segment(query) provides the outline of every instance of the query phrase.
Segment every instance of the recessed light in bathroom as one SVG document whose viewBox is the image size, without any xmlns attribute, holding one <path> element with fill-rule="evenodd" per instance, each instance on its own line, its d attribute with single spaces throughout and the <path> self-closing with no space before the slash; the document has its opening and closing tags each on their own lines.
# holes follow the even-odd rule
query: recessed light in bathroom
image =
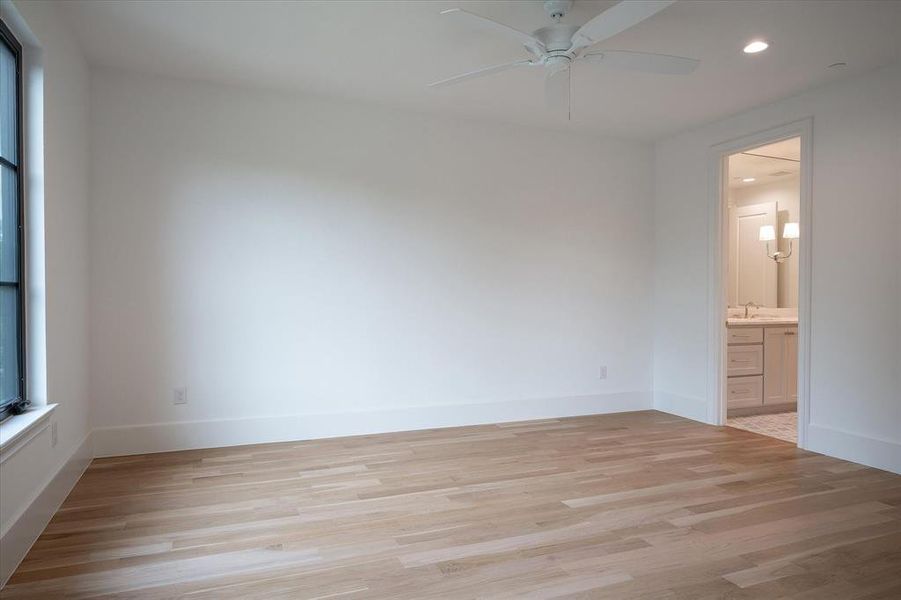
<svg viewBox="0 0 901 600">
<path fill-rule="evenodd" d="M 761 52 L 765 50 L 769 47 L 769 43 L 765 41 L 761 40 L 753 40 L 744 47 L 743 51 L 749 54 L 753 54 Z"/>
<path fill-rule="evenodd" d="M 742 178 L 742 182 L 745 183 L 750 183 L 756 181 L 756 178 L 752 177 L 745 177 L 747 178 Z"/>
</svg>

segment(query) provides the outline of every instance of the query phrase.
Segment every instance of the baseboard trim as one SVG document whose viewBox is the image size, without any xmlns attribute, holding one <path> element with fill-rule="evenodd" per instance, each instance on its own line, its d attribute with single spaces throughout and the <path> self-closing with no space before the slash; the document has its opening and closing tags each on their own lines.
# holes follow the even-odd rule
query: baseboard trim
<svg viewBox="0 0 901 600">
<path fill-rule="evenodd" d="M 161 423 L 144 425 L 98 428 L 93 433 L 95 456 L 103 457 L 302 440 L 495 423 L 535 419 L 646 410 L 652 408 L 650 392 L 624 392 L 609 394 L 477 404 L 412 407 L 377 411 L 271 416 L 235 419 Z"/>
<path fill-rule="evenodd" d="M 707 402 L 702 398 L 696 398 L 688 397 L 663 391 L 656 390 L 653 394 L 653 408 L 660 411 L 701 422 L 709 424 Z"/>
<path fill-rule="evenodd" d="M 901 474 L 901 443 L 889 440 L 865 436 L 844 430 L 813 423 L 808 426 L 807 450 L 896 473 Z"/>
<path fill-rule="evenodd" d="M 72 454 L 16 519 L 0 539 L 0 589 L 4 586 L 57 511 L 89 465 L 93 457 L 92 436 L 89 432 Z"/>
</svg>

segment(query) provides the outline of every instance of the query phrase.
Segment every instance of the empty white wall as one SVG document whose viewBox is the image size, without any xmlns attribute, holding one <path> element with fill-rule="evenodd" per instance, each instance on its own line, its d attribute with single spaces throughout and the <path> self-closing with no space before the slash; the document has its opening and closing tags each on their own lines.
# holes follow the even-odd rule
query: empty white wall
<svg viewBox="0 0 901 600">
<path fill-rule="evenodd" d="M 53 447 L 50 426 L 40 430 L 29 442 L 5 451 L 0 462 L 0 584 L 8 577 L 90 460 L 88 372 L 88 254 L 87 231 L 88 205 L 88 144 L 89 79 L 87 66 L 74 37 L 53 3 L 19 2 L 14 6 L 4 1 L 0 6 L 5 20 L 15 27 L 26 49 L 26 79 L 39 87 L 28 91 L 39 102 L 36 108 L 27 103 L 27 121 L 43 109 L 43 130 L 29 130 L 27 156 L 34 159 L 35 148 L 43 142 L 43 165 L 39 159 L 26 166 L 29 176 L 25 183 L 29 211 L 26 217 L 30 234 L 44 232 L 44 251 L 33 237 L 29 241 L 29 328 L 40 333 L 29 340 L 29 392 L 34 403 L 59 405 L 51 417 L 58 427 L 58 443 Z M 42 80 L 43 106 L 39 106 Z"/>
<path fill-rule="evenodd" d="M 711 146 L 803 118 L 813 117 L 812 228 L 812 250 L 811 379 L 810 449 L 901 472 L 901 282 L 901 67 L 895 66 L 831 84 L 659 142 L 656 147 L 654 406 L 705 420 L 712 399 L 707 389 L 708 241 L 708 153 Z"/>
<path fill-rule="evenodd" d="M 98 454 L 308 437 L 651 407 L 652 198 L 652 149 L 647 145 L 405 113 L 376 107 L 100 71 L 93 77 L 93 184 L 92 227 L 93 383 Z M 172 406 L 172 388 L 187 385 L 189 404 Z M 608 380 L 599 380 L 599 366 L 608 366 Z"/>
</svg>

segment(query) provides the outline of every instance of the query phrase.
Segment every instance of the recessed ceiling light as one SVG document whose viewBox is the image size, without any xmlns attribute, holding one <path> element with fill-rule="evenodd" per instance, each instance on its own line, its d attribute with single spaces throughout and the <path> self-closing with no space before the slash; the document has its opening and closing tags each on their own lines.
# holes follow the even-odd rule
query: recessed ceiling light
<svg viewBox="0 0 901 600">
<path fill-rule="evenodd" d="M 745 177 L 747 178 L 742 178 L 742 182 L 745 183 L 750 183 L 756 181 L 756 178 L 752 177 Z"/>
<path fill-rule="evenodd" d="M 743 50 L 745 53 L 752 54 L 761 52 L 767 49 L 769 45 L 766 41 L 760 40 L 754 40 L 749 43 L 745 46 Z"/>
</svg>

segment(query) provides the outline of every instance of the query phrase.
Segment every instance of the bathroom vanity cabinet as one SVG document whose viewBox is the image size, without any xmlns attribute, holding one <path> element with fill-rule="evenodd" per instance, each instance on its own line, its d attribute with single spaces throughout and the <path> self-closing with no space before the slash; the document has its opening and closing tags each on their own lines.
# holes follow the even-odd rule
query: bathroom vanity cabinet
<svg viewBox="0 0 901 600">
<path fill-rule="evenodd" d="M 797 322 L 778 321 L 773 323 L 735 324 L 727 323 L 727 406 L 729 410 L 740 409 L 744 412 L 779 412 L 795 408 L 797 403 Z"/>
</svg>

